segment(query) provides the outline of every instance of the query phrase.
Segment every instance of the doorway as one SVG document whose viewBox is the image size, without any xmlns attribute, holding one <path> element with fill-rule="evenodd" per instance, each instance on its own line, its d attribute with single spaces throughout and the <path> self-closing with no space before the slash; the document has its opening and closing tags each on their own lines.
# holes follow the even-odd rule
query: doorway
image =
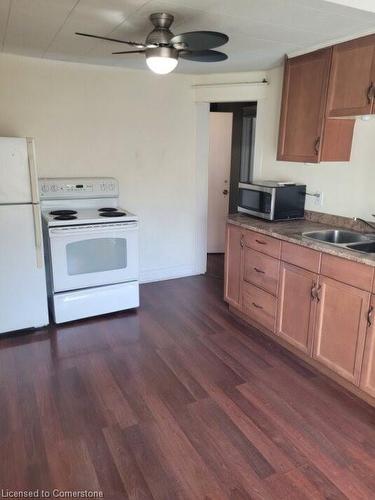
<svg viewBox="0 0 375 500">
<path fill-rule="evenodd" d="M 214 103 L 210 104 L 209 123 L 208 179 L 207 232 L 207 274 L 222 278 L 224 270 L 225 233 L 227 214 L 237 213 L 238 197 L 238 182 L 252 182 L 254 172 L 254 152 L 257 102 L 234 102 L 232 103 Z"/>
</svg>

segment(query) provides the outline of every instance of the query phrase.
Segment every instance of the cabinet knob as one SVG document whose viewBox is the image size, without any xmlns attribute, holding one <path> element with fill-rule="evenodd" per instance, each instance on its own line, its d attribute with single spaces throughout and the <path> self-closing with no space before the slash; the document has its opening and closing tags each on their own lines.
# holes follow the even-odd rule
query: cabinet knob
<svg viewBox="0 0 375 500">
<path fill-rule="evenodd" d="M 368 102 L 370 105 L 374 97 L 375 93 L 374 81 L 373 83 L 372 81 L 367 91 L 367 96 Z"/>
<path fill-rule="evenodd" d="M 369 327 L 372 326 L 372 320 L 373 308 L 374 310 L 373 306 L 370 306 L 368 311 L 367 318 L 367 322 Z"/>
<path fill-rule="evenodd" d="M 320 147 L 320 142 L 321 138 L 319 137 L 318 137 L 315 142 L 314 145 L 314 150 L 316 155 L 320 154 L 319 153 Z"/>
</svg>

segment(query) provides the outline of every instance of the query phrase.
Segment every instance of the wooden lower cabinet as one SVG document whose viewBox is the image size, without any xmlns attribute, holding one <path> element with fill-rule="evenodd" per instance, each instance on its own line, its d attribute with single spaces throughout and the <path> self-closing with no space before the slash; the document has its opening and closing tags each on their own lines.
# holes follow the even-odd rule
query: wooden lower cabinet
<svg viewBox="0 0 375 500">
<path fill-rule="evenodd" d="M 255 286 L 243 281 L 242 288 L 242 312 L 251 320 L 261 325 L 271 332 L 275 332 L 276 306 L 276 297 Z"/>
<path fill-rule="evenodd" d="M 354 384 L 359 384 L 364 347 L 365 341 L 370 294 L 354 287 L 320 275 L 319 282 L 318 303 L 317 307 L 314 334 L 313 357 L 333 371 Z"/>
<path fill-rule="evenodd" d="M 240 293 L 242 266 L 242 248 L 241 244 L 242 236 L 242 231 L 240 227 L 231 224 L 227 224 L 225 260 L 225 285 L 224 296 L 226 301 L 230 304 L 236 307 L 240 307 L 241 299 Z"/>
<path fill-rule="evenodd" d="M 243 279 L 247 282 L 251 283 L 276 296 L 278 286 L 280 261 L 279 260 L 246 247 L 244 247 L 243 254 Z"/>
<path fill-rule="evenodd" d="M 279 292 L 277 322 L 276 334 L 306 354 L 311 354 L 316 303 L 314 296 L 314 292 L 316 288 L 318 279 L 317 274 L 311 272 L 289 264 L 282 262 L 280 272 Z"/>
<path fill-rule="evenodd" d="M 375 306 L 375 296 L 372 294 L 370 308 L 368 314 L 368 324 L 365 347 L 363 362 L 362 367 L 360 385 L 361 389 L 369 394 L 373 397 L 375 397 L 375 326 L 374 322 Z"/>
</svg>

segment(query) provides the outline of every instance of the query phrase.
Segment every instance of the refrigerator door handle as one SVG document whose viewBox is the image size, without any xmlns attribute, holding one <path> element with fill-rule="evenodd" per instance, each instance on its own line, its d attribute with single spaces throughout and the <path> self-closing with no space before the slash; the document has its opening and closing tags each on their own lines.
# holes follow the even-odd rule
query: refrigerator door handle
<svg viewBox="0 0 375 500">
<path fill-rule="evenodd" d="M 43 245 L 42 235 L 41 216 L 39 204 L 33 204 L 32 206 L 33 210 L 34 230 L 35 243 L 36 253 L 36 260 L 37 268 L 43 268 L 43 256 L 42 243 Z"/>
<path fill-rule="evenodd" d="M 38 182 L 37 171 L 36 167 L 35 144 L 33 138 L 27 138 L 27 143 L 28 159 L 30 179 L 31 193 L 32 203 L 39 203 Z"/>
</svg>

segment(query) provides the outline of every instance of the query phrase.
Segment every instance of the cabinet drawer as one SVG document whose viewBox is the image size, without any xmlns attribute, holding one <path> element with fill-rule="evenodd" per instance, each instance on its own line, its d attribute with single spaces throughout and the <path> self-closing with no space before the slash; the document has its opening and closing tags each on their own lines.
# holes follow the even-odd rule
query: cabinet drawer
<svg viewBox="0 0 375 500">
<path fill-rule="evenodd" d="M 282 242 L 281 259 L 285 262 L 293 264 L 304 269 L 306 269 L 315 273 L 319 273 L 320 263 L 320 258 L 321 256 L 320 252 L 304 247 L 290 243 L 286 242 Z"/>
<path fill-rule="evenodd" d="M 256 232 L 250 231 L 244 231 L 243 237 L 245 245 L 250 248 L 254 249 L 260 252 L 271 256 L 276 258 L 280 258 L 281 246 L 281 241 L 269 236 L 261 234 Z"/>
<path fill-rule="evenodd" d="M 321 274 L 339 281 L 370 292 L 372 288 L 373 276 L 374 272 L 373 268 L 364 264 L 358 263 L 334 256 L 325 254 L 322 254 L 321 270 Z"/>
<path fill-rule="evenodd" d="M 258 323 L 274 333 L 275 328 L 276 306 L 276 298 L 272 295 L 260 289 L 255 286 L 243 281 L 242 296 L 242 311 L 252 320 Z"/>
<path fill-rule="evenodd" d="M 250 248 L 245 247 L 244 252 L 244 260 L 243 279 L 247 282 L 254 284 L 269 292 L 274 295 L 277 295 L 280 261 L 274 258 L 259 252 Z"/>
</svg>

